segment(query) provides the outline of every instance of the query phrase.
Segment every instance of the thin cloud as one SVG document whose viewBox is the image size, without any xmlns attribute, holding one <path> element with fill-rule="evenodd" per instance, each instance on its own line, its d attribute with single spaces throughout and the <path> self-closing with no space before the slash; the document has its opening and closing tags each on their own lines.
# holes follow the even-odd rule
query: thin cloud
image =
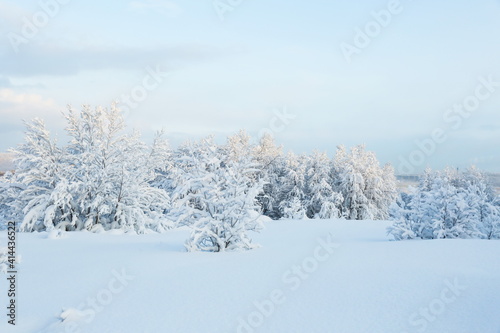
<svg viewBox="0 0 500 333">
<path fill-rule="evenodd" d="M 4 76 L 0 76 L 0 89 L 4 88 L 19 89 L 23 90 L 38 89 L 46 89 L 45 85 L 41 83 L 30 84 L 22 83 L 24 84 L 19 84 L 13 83 L 9 77 Z"/>
<path fill-rule="evenodd" d="M 157 64 L 162 64 L 166 67 L 171 69 L 185 66 L 189 64 L 207 61 L 227 55 L 228 50 L 221 50 L 217 48 L 205 45 L 185 44 L 187 45 L 167 46 L 152 48 L 126 47 L 89 47 L 77 49 L 65 48 L 53 45 L 27 45 L 25 51 L 19 54 L 9 53 L 0 53 L 0 72 L 8 76 L 26 77 L 40 75 L 54 75 L 58 76 L 75 75 L 82 71 L 91 70 L 121 69 L 126 70 L 141 68 Z"/>
</svg>

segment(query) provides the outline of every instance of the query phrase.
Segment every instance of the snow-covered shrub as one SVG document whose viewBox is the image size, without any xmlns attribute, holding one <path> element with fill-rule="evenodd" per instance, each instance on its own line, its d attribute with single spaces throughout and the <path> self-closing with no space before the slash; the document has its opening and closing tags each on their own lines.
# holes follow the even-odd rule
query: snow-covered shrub
<svg viewBox="0 0 500 333">
<path fill-rule="evenodd" d="M 421 179 L 418 188 L 414 189 L 393 207 L 392 215 L 395 222 L 387 231 L 397 240 L 419 238 L 426 239 L 455 238 L 478 238 L 487 239 L 500 238 L 500 207 L 496 204 L 494 192 L 485 175 L 473 167 L 462 174 L 453 170 L 446 170 L 442 172 L 435 172 L 427 170 Z"/>
<path fill-rule="evenodd" d="M 180 225 L 187 225 L 191 227 L 191 235 L 186 244 L 187 251 L 203 251 L 216 252 L 243 249 L 250 249 L 255 246 L 248 235 L 248 231 L 258 231 L 263 227 L 255 213 L 258 208 L 256 202 L 257 195 L 262 191 L 263 181 L 254 174 L 258 171 L 250 156 L 244 154 L 239 156 L 232 154 L 230 146 L 220 147 L 215 144 L 211 136 L 196 143 L 187 143 L 178 149 L 174 154 L 174 171 L 173 175 L 175 187 L 173 198 L 174 207 L 173 211 Z"/>
<path fill-rule="evenodd" d="M 68 145 L 60 147 L 51 137 L 42 120 L 36 119 L 27 124 L 26 141 L 14 151 L 16 167 L 15 182 L 20 189 L 14 200 L 8 205 L 14 209 L 14 216 L 21 221 L 20 231 L 41 231 L 56 228 L 68 231 L 77 230 L 99 230 L 122 229 L 141 233 L 148 229 L 162 231 L 170 226 L 170 222 L 164 219 L 163 211 L 169 206 L 169 199 L 165 191 L 151 186 L 150 183 L 165 166 L 165 160 L 168 155 L 165 143 L 161 138 L 157 138 L 151 148 L 140 141 L 137 132 L 131 135 L 123 134 L 124 126 L 123 119 L 118 109 L 114 105 L 109 109 L 98 107 L 93 109 L 86 105 L 79 113 L 70 108 L 66 116 L 67 126 L 66 130 L 71 140 Z"/>
</svg>

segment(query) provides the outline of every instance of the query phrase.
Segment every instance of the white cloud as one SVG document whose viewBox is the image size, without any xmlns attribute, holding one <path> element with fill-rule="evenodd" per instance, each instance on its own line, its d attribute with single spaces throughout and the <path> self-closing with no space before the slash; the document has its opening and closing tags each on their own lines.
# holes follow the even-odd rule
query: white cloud
<svg viewBox="0 0 500 333">
<path fill-rule="evenodd" d="M 36 117 L 40 117 L 46 119 L 49 117 L 52 121 L 55 117 L 60 117 L 60 112 L 61 108 L 50 98 L 45 98 L 41 95 L 28 93 L 19 93 L 11 89 L 5 88 L 0 90 L 0 118 L 2 119 L 1 124 L 5 126 L 8 125 L 12 125 L 16 127 L 23 124 L 20 121 L 21 119 L 30 120 Z"/>
<path fill-rule="evenodd" d="M 31 106 L 36 105 L 40 107 L 53 106 L 54 104 L 52 100 L 48 99 L 44 99 L 41 95 L 35 94 L 21 93 L 17 93 L 11 89 L 0 89 L 0 102 L 12 104 L 31 104 Z"/>
<path fill-rule="evenodd" d="M 15 146 L 23 141 L 25 127 L 22 120 L 29 121 L 37 117 L 44 120 L 48 129 L 58 136 L 64 127 L 64 120 L 60 113 L 64 108 L 60 106 L 52 99 L 38 94 L 28 93 L 23 93 L 7 88 L 0 88 L 0 139 L 1 147 L 0 151 L 4 151 L 11 147 Z"/>
</svg>

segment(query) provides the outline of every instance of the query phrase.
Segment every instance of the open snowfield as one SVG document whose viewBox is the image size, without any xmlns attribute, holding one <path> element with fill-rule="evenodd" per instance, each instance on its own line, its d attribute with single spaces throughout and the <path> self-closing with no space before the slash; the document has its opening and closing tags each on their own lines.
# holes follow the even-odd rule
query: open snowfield
<svg viewBox="0 0 500 333">
<path fill-rule="evenodd" d="M 187 332 L 287 332 L 319 332 L 352 333 L 365 332 L 398 333 L 407 332 L 500 333 L 500 241 L 469 240 L 390 241 L 385 231 L 390 222 L 325 220 L 291 221 L 266 222 L 266 229 L 253 237 L 262 247 L 251 251 L 226 253 L 186 253 L 183 244 L 188 235 L 188 230 L 175 230 L 162 234 L 134 235 L 110 233 L 94 234 L 79 232 L 63 234 L 62 239 L 46 233 L 18 234 L 18 251 L 22 256 L 18 274 L 17 321 L 15 328 L 7 324 L 7 317 L 3 313 L 0 332 L 90 332 L 94 333 Z M 5 314 L 7 303 L 6 276 L 1 276 L 1 306 Z M 5 246 L 6 233 L 2 231 L 0 246 Z"/>
</svg>

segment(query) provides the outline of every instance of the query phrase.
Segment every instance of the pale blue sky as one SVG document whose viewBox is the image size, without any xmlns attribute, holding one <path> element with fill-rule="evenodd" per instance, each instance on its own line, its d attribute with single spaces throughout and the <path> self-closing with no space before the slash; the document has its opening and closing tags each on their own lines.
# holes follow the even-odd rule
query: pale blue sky
<svg viewBox="0 0 500 333">
<path fill-rule="evenodd" d="M 158 67 L 170 74 L 126 115 L 129 126 L 138 128 L 147 139 L 153 131 L 163 127 L 174 145 L 187 138 L 195 138 L 213 133 L 222 139 L 242 127 L 255 136 L 274 121 L 276 109 L 285 110 L 296 117 L 275 133 L 276 140 L 290 150 L 300 153 L 319 149 L 333 155 L 336 145 L 365 143 L 369 149 L 375 151 L 382 162 L 390 162 L 401 172 L 406 171 L 401 160 L 409 161 L 415 172 L 425 167 L 441 168 L 447 165 L 465 167 L 473 163 L 486 170 L 500 172 L 500 85 L 454 129 L 444 119 L 447 109 L 473 95 L 482 77 L 500 82 L 500 0 L 460 1 L 399 1 L 400 12 L 392 15 L 390 23 L 371 38 L 370 44 L 347 61 L 341 50 L 341 43 L 354 44 L 355 30 L 375 21 L 371 13 L 387 9 L 390 1 L 273 1 L 243 0 L 221 19 L 210 0 L 186 1 L 147 0 L 98 2 L 92 1 L 45 0 L 40 1 L 1 1 L 0 9 L 0 152 L 23 140 L 22 118 L 44 117 L 51 130 L 64 127 L 59 115 L 67 104 L 107 105 L 141 85 L 149 70 Z M 35 16 L 44 18 L 42 3 L 59 4 L 58 12 L 15 49 L 11 44 L 13 34 L 23 37 L 23 26 Z M 446 130 L 447 139 L 425 155 L 415 142 L 429 140 L 435 128 Z"/>
</svg>

